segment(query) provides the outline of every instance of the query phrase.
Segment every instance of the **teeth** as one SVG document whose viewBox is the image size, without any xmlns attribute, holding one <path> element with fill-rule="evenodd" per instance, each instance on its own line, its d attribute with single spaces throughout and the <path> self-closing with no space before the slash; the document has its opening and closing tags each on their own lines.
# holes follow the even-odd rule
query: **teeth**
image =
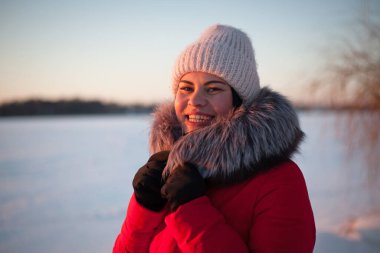
<svg viewBox="0 0 380 253">
<path fill-rule="evenodd" d="M 188 117 L 190 122 L 202 122 L 210 120 L 211 118 L 210 116 L 200 115 L 189 115 Z"/>
</svg>

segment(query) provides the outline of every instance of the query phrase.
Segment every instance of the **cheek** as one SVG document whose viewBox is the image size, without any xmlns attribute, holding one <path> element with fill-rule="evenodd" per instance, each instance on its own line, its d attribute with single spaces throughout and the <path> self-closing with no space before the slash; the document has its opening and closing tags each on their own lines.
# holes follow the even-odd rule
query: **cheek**
<svg viewBox="0 0 380 253">
<path fill-rule="evenodd" d="M 230 111 L 233 107 L 232 96 L 227 95 L 222 97 L 221 97 L 214 102 L 214 104 L 215 112 L 219 115 L 224 115 L 230 112 Z"/>
<path fill-rule="evenodd" d="M 175 112 L 177 117 L 179 121 L 182 121 L 183 118 L 182 113 L 185 108 L 185 103 L 183 99 L 182 99 L 180 95 L 176 95 L 176 97 L 174 103 Z"/>
</svg>

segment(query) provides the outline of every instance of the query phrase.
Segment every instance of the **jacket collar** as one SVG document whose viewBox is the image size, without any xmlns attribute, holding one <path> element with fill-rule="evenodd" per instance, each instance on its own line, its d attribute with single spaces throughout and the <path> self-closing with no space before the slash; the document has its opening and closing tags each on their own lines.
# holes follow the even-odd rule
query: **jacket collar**
<svg viewBox="0 0 380 253">
<path fill-rule="evenodd" d="M 269 168 L 290 158 L 297 150 L 299 144 L 302 140 L 304 135 L 299 126 L 299 122 L 295 111 L 288 100 L 283 96 L 267 88 L 262 88 L 251 106 L 247 108 L 242 106 L 232 112 L 226 117 L 218 119 L 211 125 L 184 135 L 175 114 L 173 103 L 165 103 L 156 108 L 150 135 L 150 152 L 154 153 L 164 150 L 171 150 L 164 173 L 169 173 L 177 167 L 187 162 L 197 165 L 204 178 L 217 183 L 228 183 L 239 182 L 253 175 L 258 172 Z"/>
</svg>

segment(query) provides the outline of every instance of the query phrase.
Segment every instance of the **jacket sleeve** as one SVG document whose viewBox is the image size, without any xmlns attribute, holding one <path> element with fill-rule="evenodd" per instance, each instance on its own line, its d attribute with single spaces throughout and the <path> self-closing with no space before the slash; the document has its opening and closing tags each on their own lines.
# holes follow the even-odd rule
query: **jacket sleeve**
<svg viewBox="0 0 380 253">
<path fill-rule="evenodd" d="M 148 252 L 151 239 L 155 234 L 160 225 L 163 221 L 166 211 L 156 212 L 151 211 L 147 209 L 142 206 L 137 202 L 134 193 L 130 200 L 127 212 L 127 215 L 121 229 L 121 231 L 116 240 L 113 249 L 113 253 L 133 253 L 137 252 L 139 253 Z"/>
<path fill-rule="evenodd" d="M 287 167 L 283 170 L 279 170 L 271 175 L 261 187 L 256 203 L 254 219 L 250 234 L 250 247 L 253 252 L 267 253 L 272 252 L 279 252 L 306 253 L 313 252 L 315 241 L 315 226 L 313 214 L 305 182 L 302 174 L 298 167 L 293 163 L 289 163 Z"/>
<path fill-rule="evenodd" d="M 233 228 L 226 223 L 224 218 L 217 209 L 213 207 L 207 196 L 203 196 L 180 206 L 176 211 L 166 216 L 165 221 L 167 227 L 175 239 L 182 252 L 191 253 L 222 252 L 238 252 L 240 253 L 249 252 L 248 247 Z"/>
</svg>

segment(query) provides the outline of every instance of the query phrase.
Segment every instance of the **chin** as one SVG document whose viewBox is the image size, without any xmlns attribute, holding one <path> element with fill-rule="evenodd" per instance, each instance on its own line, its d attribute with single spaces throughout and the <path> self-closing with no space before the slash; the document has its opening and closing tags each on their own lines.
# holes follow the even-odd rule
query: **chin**
<svg viewBox="0 0 380 253">
<path fill-rule="evenodd" d="M 192 132 L 196 130 L 198 130 L 210 125 L 211 124 L 194 124 L 188 125 L 184 124 L 184 129 L 186 133 Z"/>
</svg>

